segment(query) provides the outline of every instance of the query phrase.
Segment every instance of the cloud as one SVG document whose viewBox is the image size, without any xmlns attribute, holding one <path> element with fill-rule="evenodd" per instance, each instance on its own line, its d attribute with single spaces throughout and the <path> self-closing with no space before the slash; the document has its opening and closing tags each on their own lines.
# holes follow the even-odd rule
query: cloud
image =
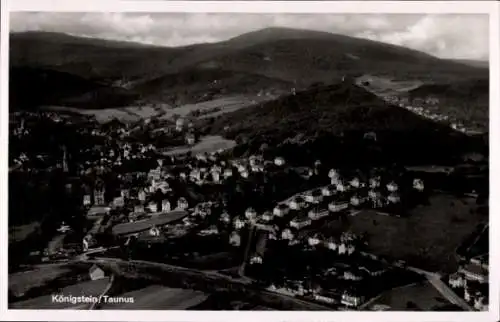
<svg viewBox="0 0 500 322">
<path fill-rule="evenodd" d="M 489 47 L 488 25 L 488 15 L 458 14 L 425 15 L 409 14 L 223 14 L 201 13 L 43 13 L 19 12 L 11 14 L 11 30 L 19 32 L 37 30 L 60 32 L 89 37 L 119 40 L 127 40 L 164 46 L 181 46 L 196 43 L 221 41 L 243 33 L 263 28 L 276 26 L 308 29 L 338 33 L 396 44 L 423 51 L 443 58 L 480 59 L 488 59 Z"/>
</svg>

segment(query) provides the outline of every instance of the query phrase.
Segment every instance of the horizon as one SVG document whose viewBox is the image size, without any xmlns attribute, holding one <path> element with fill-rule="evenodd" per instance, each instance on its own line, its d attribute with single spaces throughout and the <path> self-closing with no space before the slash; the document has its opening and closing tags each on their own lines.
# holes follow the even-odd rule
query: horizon
<svg viewBox="0 0 500 322">
<path fill-rule="evenodd" d="M 156 13 L 143 14 L 129 13 L 89 13 L 19 12 L 11 14 L 10 33 L 35 32 L 53 32 L 78 37 L 174 48 L 203 44 L 222 42 L 244 34 L 270 28 L 283 28 L 324 32 L 371 40 L 403 47 L 423 52 L 443 59 L 470 60 L 489 62 L 489 47 L 488 16 L 477 14 L 293 14 L 268 14 Z"/>
</svg>

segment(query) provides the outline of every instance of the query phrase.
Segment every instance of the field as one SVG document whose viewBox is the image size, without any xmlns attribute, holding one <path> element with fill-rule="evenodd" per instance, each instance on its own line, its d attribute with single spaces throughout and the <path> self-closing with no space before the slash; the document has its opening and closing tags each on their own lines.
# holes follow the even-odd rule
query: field
<svg viewBox="0 0 500 322">
<path fill-rule="evenodd" d="M 378 76 L 368 75 L 364 75 L 356 79 L 357 83 L 368 89 L 372 92 L 378 95 L 396 95 L 402 93 L 407 92 L 418 87 L 424 83 L 417 81 L 396 81 L 390 78 Z M 365 86 L 362 84 L 367 81 L 369 84 Z"/>
<path fill-rule="evenodd" d="M 488 219 L 483 215 L 477 212 L 474 199 L 470 198 L 458 199 L 452 196 L 443 194 L 432 196 L 428 206 L 421 206 L 411 211 L 409 218 L 401 218 L 377 215 L 372 212 L 362 212 L 353 217 L 349 217 L 350 227 L 354 232 L 362 233 L 366 232 L 368 236 L 369 251 L 378 255 L 388 256 L 395 259 L 405 260 L 410 264 L 424 269 L 448 272 L 454 272 L 457 268 L 457 259 L 455 255 L 455 250 L 474 229 L 478 223 Z"/>
<path fill-rule="evenodd" d="M 105 289 L 109 282 L 109 278 L 92 281 L 88 281 L 68 286 L 62 289 L 57 293 L 67 296 L 71 295 L 75 296 L 79 296 L 83 295 L 88 296 L 99 296 Z M 81 304 L 74 304 L 52 302 L 52 294 L 50 294 L 19 302 L 15 302 L 9 305 L 11 309 L 60 309 L 76 307 L 80 308 Z"/>
<path fill-rule="evenodd" d="M 46 283 L 70 273 L 72 269 L 64 265 L 47 265 L 34 270 L 25 271 L 12 274 L 9 275 L 8 282 L 9 286 L 8 287 L 11 293 L 21 295 L 30 289 L 45 285 Z"/>
<path fill-rule="evenodd" d="M 450 305 L 449 301 L 444 298 L 428 281 L 397 288 L 384 292 L 372 302 L 366 309 L 369 310 L 376 310 L 384 308 L 391 311 L 430 311 L 443 306 Z"/>
<path fill-rule="evenodd" d="M 195 145 L 191 147 L 184 146 L 178 147 L 174 149 L 163 152 L 164 155 L 175 155 L 184 154 L 190 152 L 194 154 L 211 152 L 216 151 L 220 149 L 227 150 L 225 149 L 230 149 L 236 146 L 236 142 L 232 140 L 228 140 L 223 138 L 224 137 L 213 135 L 215 136 L 206 136 L 202 138 L 200 142 Z"/>
<path fill-rule="evenodd" d="M 184 289 L 172 288 L 166 287 L 159 285 L 153 285 L 142 289 L 118 295 L 121 297 L 130 297 L 134 298 L 134 303 L 108 304 L 104 304 L 100 307 L 103 309 L 114 309 L 121 310 L 125 309 L 146 310 L 185 310 L 204 301 L 207 297 L 207 295 L 201 292 Z"/>
<path fill-rule="evenodd" d="M 48 110 L 75 113 L 85 115 L 94 116 L 98 122 L 104 123 L 110 121 L 115 118 L 125 122 L 131 122 L 150 117 L 160 116 L 161 119 L 170 119 L 175 116 L 185 117 L 198 110 L 202 112 L 206 111 L 207 113 L 200 116 L 200 118 L 205 118 L 214 116 L 233 111 L 256 104 L 259 102 L 269 99 L 269 97 L 262 97 L 255 95 L 250 95 L 246 96 L 229 96 L 208 101 L 192 104 L 188 104 L 174 108 L 166 104 L 154 106 L 131 106 L 120 108 L 96 109 L 84 109 L 61 106 L 48 106 L 44 108 Z M 221 109 L 210 113 L 209 111 L 214 109 Z"/>
</svg>

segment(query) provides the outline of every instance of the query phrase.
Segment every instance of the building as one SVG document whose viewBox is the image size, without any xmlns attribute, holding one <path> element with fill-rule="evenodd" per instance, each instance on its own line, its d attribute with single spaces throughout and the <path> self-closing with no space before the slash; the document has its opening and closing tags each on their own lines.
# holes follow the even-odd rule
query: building
<svg viewBox="0 0 500 322">
<path fill-rule="evenodd" d="M 312 221 L 308 216 L 299 216 L 295 218 L 290 222 L 290 226 L 297 229 L 301 229 L 310 225 L 311 225 Z"/>
<path fill-rule="evenodd" d="M 284 158 L 280 157 L 276 157 L 274 161 L 274 164 L 277 166 L 283 166 L 285 165 L 285 161 Z"/>
<path fill-rule="evenodd" d="M 321 290 L 321 291 L 315 294 L 314 293 L 314 298 L 316 301 L 328 304 L 333 304 L 337 302 L 336 298 L 337 298 L 336 294 L 330 291 L 325 290 Z"/>
<path fill-rule="evenodd" d="M 86 206 L 91 206 L 91 196 L 89 195 L 84 195 L 83 198 L 83 206 L 88 207 Z"/>
<path fill-rule="evenodd" d="M 192 133 L 187 133 L 185 136 L 185 140 L 187 145 L 194 145 L 196 142 L 195 135 Z"/>
<path fill-rule="evenodd" d="M 238 230 L 243 228 L 246 224 L 246 223 L 242 218 L 238 217 L 236 217 L 233 222 L 234 227 Z"/>
<path fill-rule="evenodd" d="M 370 188 L 372 189 L 376 189 L 380 187 L 381 183 L 381 178 L 378 176 L 370 178 L 369 183 Z"/>
<path fill-rule="evenodd" d="M 365 199 L 357 195 L 353 195 L 350 199 L 350 204 L 355 207 L 361 206 L 364 203 Z"/>
<path fill-rule="evenodd" d="M 386 186 L 387 190 L 390 192 L 397 192 L 399 190 L 399 186 L 393 181 L 389 183 Z"/>
<path fill-rule="evenodd" d="M 354 293 L 346 291 L 342 294 L 341 301 L 342 304 L 349 307 L 357 307 L 359 306 L 363 303 L 364 299 L 362 296 L 354 294 Z"/>
<path fill-rule="evenodd" d="M 488 280 L 488 271 L 479 265 L 473 264 L 474 263 L 470 263 L 460 267 L 458 272 L 464 275 L 465 279 L 472 281 L 476 281 L 480 283 L 486 283 Z"/>
<path fill-rule="evenodd" d="M 229 224 L 231 221 L 230 215 L 226 212 L 223 212 L 220 217 L 219 220 L 224 223 L 227 224 Z"/>
<path fill-rule="evenodd" d="M 424 191 L 425 185 L 424 187 L 424 182 L 420 179 L 417 178 L 413 180 L 413 188 L 418 191 L 420 192 Z"/>
<path fill-rule="evenodd" d="M 158 210 L 157 203 L 155 202 L 150 202 L 149 204 L 148 202 L 147 208 L 148 208 L 150 212 L 154 213 L 158 212 Z"/>
<path fill-rule="evenodd" d="M 349 208 L 349 202 L 343 201 L 334 201 L 330 203 L 329 203 L 328 207 L 329 211 L 334 212 L 338 212 Z"/>
<path fill-rule="evenodd" d="M 270 222 L 274 218 L 274 214 L 268 211 L 267 211 L 262 214 L 262 221 L 266 222 Z"/>
<path fill-rule="evenodd" d="M 452 288 L 461 288 L 466 286 L 466 280 L 463 276 L 463 275 L 458 273 L 454 273 L 449 276 L 448 283 Z"/>
<path fill-rule="evenodd" d="M 278 204 L 273 210 L 273 215 L 277 216 L 278 217 L 282 217 L 288 214 L 290 210 L 289 206 L 288 206 L 285 204 Z"/>
<path fill-rule="evenodd" d="M 356 189 L 360 188 L 361 184 L 361 182 L 359 178 L 355 177 L 349 182 L 349 184 L 352 188 Z"/>
<path fill-rule="evenodd" d="M 281 235 L 281 239 L 286 240 L 293 241 L 295 239 L 295 235 L 292 231 L 291 229 L 286 228 L 282 231 Z"/>
<path fill-rule="evenodd" d="M 308 214 L 309 218 L 312 220 L 316 220 L 320 219 L 329 215 L 329 213 L 328 209 L 317 208 L 313 208 L 315 209 L 310 210 Z"/>
<path fill-rule="evenodd" d="M 241 244 L 241 238 L 240 234 L 234 231 L 234 232 L 231 233 L 229 240 L 230 245 L 234 246 L 235 247 L 239 247 Z"/>
<path fill-rule="evenodd" d="M 181 210 L 185 210 L 189 208 L 189 206 L 188 202 L 185 197 L 180 197 L 177 202 L 177 208 Z"/>
<path fill-rule="evenodd" d="M 305 206 L 305 202 L 304 198 L 298 196 L 294 198 L 289 202 L 289 208 L 294 210 L 298 210 L 303 208 Z"/>
<path fill-rule="evenodd" d="M 252 221 L 256 220 L 257 216 L 257 212 L 252 208 L 248 208 L 245 212 L 245 218 L 250 221 Z"/>
<path fill-rule="evenodd" d="M 322 195 L 326 197 L 333 196 L 335 194 L 337 190 L 335 185 L 327 185 L 329 186 L 324 187 L 321 189 Z"/>
<path fill-rule="evenodd" d="M 201 230 L 199 233 L 201 235 L 215 235 L 219 233 L 218 229 L 214 224 L 206 229 Z"/>
<path fill-rule="evenodd" d="M 231 177 L 232 177 L 233 173 L 233 169 L 229 168 L 226 168 L 224 171 L 223 175 L 225 179 L 227 179 Z"/>
<path fill-rule="evenodd" d="M 397 204 L 401 202 L 401 198 L 400 198 L 399 194 L 392 192 L 387 198 L 388 202 L 392 204 Z"/>
<path fill-rule="evenodd" d="M 322 201 L 323 197 L 322 191 L 318 189 L 315 189 L 315 190 L 308 192 L 305 197 L 306 202 L 316 204 Z"/>
<path fill-rule="evenodd" d="M 250 259 L 250 264 L 252 265 L 257 264 L 261 264 L 263 263 L 263 259 L 260 255 L 256 254 L 254 254 Z"/>
<path fill-rule="evenodd" d="M 89 273 L 89 275 L 91 280 L 97 280 L 102 279 L 106 277 L 105 273 L 101 268 L 96 265 L 94 265 L 90 268 Z"/>
<path fill-rule="evenodd" d="M 313 236 L 309 237 L 307 241 L 310 246 L 316 246 L 322 243 L 322 236 L 321 236 L 318 234 L 314 234 Z"/>
</svg>

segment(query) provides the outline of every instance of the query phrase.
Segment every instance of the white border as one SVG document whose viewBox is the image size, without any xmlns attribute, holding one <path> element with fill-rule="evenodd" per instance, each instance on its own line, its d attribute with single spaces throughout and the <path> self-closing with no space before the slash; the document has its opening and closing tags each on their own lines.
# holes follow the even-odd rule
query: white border
<svg viewBox="0 0 500 322">
<path fill-rule="evenodd" d="M 492 1 L 311 1 L 282 1 L 278 2 L 252 1 L 159 1 L 75 0 L 13 0 L 9 3 L 5 0 L 1 0 L 1 83 L 0 136 L 1 140 L 0 169 L 7 169 L 8 121 L 8 49 L 9 11 L 114 12 L 225 12 L 268 13 L 485 13 L 490 15 L 490 170 L 490 266 L 490 308 L 489 312 L 342 312 L 241 312 L 219 311 L 215 312 L 175 311 L 81 311 L 55 310 L 7 310 L 7 269 L 0 270 L 0 320 L 47 321 L 195 321 L 205 322 L 273 320 L 278 321 L 333 320 L 342 321 L 364 320 L 369 321 L 413 321 L 417 322 L 430 321 L 500 321 L 499 313 L 500 293 L 499 288 L 500 266 L 499 219 L 497 215 L 500 190 L 496 180 L 500 175 L 497 159 L 499 146 L 499 136 L 497 127 L 500 123 L 499 70 L 499 3 Z M 0 194 L 2 198 L 1 206 L 0 225 L 2 232 L 0 245 L 8 245 L 7 210 L 7 171 L 0 171 Z M 0 252 L 0 261 L 4 266 L 7 261 L 7 248 Z"/>
</svg>

